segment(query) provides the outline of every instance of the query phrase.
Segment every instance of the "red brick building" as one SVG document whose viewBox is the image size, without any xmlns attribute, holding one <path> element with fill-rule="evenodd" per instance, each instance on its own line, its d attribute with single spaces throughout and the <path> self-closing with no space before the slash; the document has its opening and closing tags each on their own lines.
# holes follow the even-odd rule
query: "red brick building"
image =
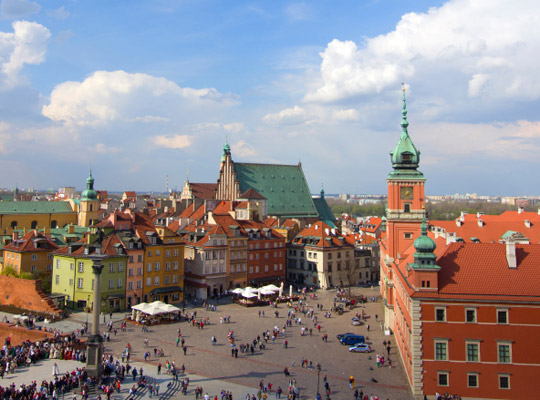
<svg viewBox="0 0 540 400">
<path fill-rule="evenodd" d="M 388 188 L 387 226 L 381 241 L 381 291 L 385 309 L 384 326 L 393 332 L 409 383 L 415 399 L 435 398 L 436 393 L 455 393 L 467 398 L 521 399 L 538 397 L 533 378 L 540 376 L 540 275 L 537 270 L 540 263 L 540 244 L 532 244 L 522 232 L 515 232 L 496 224 L 498 240 L 493 239 L 495 232 L 482 239 L 491 242 L 481 242 L 479 232 L 475 233 L 475 240 L 449 240 L 441 229 L 429 233 L 424 211 L 424 175 L 418 170 L 420 155 L 409 136 L 404 98 L 403 105 L 402 132 L 398 143 L 391 155 L 393 169 L 387 178 Z M 487 228 L 483 223 L 476 222 L 477 228 Z"/>
</svg>

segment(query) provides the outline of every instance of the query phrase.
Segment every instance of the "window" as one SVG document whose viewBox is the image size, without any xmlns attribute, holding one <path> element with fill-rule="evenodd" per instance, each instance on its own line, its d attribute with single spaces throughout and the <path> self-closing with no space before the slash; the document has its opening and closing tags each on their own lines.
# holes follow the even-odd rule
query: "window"
<svg viewBox="0 0 540 400">
<path fill-rule="evenodd" d="M 142 255 L 138 255 L 137 260 L 137 262 L 142 262 Z"/>
<path fill-rule="evenodd" d="M 436 308 L 435 311 L 435 320 L 438 322 L 445 322 L 446 320 L 446 308 Z"/>
<path fill-rule="evenodd" d="M 161 252 L 158 248 L 156 251 L 156 256 L 160 256 Z"/>
<path fill-rule="evenodd" d="M 142 281 L 138 280 L 140 281 L 137 281 L 137 289 L 141 289 L 142 287 Z"/>
<path fill-rule="evenodd" d="M 130 277 L 134 275 L 134 270 L 131 268 L 129 268 L 128 271 L 128 276 L 130 276 Z"/>
<path fill-rule="evenodd" d="M 501 363 L 511 363 L 511 347 L 510 343 L 498 343 L 498 362 Z"/>
<path fill-rule="evenodd" d="M 155 265 L 155 271 L 160 271 L 160 262 L 156 262 Z"/>
<path fill-rule="evenodd" d="M 152 285 L 152 281 L 151 277 L 148 277 L 146 281 L 146 286 L 149 287 Z"/>
<path fill-rule="evenodd" d="M 37 260 L 37 254 L 32 254 L 32 260 Z"/>
<path fill-rule="evenodd" d="M 264 270 L 266 272 L 270 271 L 269 270 L 269 266 L 267 265 L 265 265 Z"/>
<path fill-rule="evenodd" d="M 147 272 L 152 272 L 152 263 L 147 263 Z"/>
<path fill-rule="evenodd" d="M 58 258 L 56 261 L 56 268 L 59 269 L 60 267 L 60 261 Z M 71 263 L 70 266 L 72 265 Z"/>
<path fill-rule="evenodd" d="M 74 263 L 70 263 L 70 270 L 72 270 L 73 272 L 74 268 Z M 58 266 L 58 261 L 57 263 L 57 268 Z"/>
<path fill-rule="evenodd" d="M 500 374 L 499 377 L 499 388 L 502 389 L 510 389 L 510 375 L 506 374 Z"/>
<path fill-rule="evenodd" d="M 508 324 L 508 310 L 504 309 L 505 310 L 497 310 L 497 323 L 502 324 Z"/>
<path fill-rule="evenodd" d="M 449 376 L 448 372 L 438 372 L 438 386 L 449 386 Z"/>
<path fill-rule="evenodd" d="M 37 266 L 36 265 L 32 265 L 31 268 L 31 272 L 36 272 L 37 268 Z"/>
<path fill-rule="evenodd" d="M 119 262 L 118 265 L 118 272 L 123 272 L 123 262 Z"/>
<path fill-rule="evenodd" d="M 114 263 L 110 263 L 109 266 L 109 271 L 110 273 L 114 273 L 115 272 Z"/>
<path fill-rule="evenodd" d="M 165 265 L 165 269 L 166 271 L 170 271 L 171 268 L 170 263 L 171 262 L 166 262 Z"/>
<path fill-rule="evenodd" d="M 123 284 L 123 282 L 122 278 L 118 278 L 117 283 L 117 288 L 122 288 Z"/>
<path fill-rule="evenodd" d="M 170 250 L 166 250 L 166 257 L 170 257 Z"/>
<path fill-rule="evenodd" d="M 128 285 L 128 290 L 133 290 L 133 282 L 129 282 Z"/>
<path fill-rule="evenodd" d="M 80 289 L 84 288 L 83 287 L 83 278 L 78 278 L 78 282 L 77 287 Z"/>
<path fill-rule="evenodd" d="M 177 275 L 173 275 L 172 279 L 172 283 L 178 283 L 178 277 Z"/>
<path fill-rule="evenodd" d="M 58 285 L 60 281 L 60 277 L 61 276 L 57 275 L 55 277 L 55 283 Z M 71 279 L 70 281 L 72 281 Z"/>
<path fill-rule="evenodd" d="M 152 250 L 148 250 L 148 257 L 152 257 Z"/>
<path fill-rule="evenodd" d="M 413 234 L 409 232 L 405 232 L 407 233 L 404 233 L 404 239 L 412 239 L 413 235 Z"/>
<path fill-rule="evenodd" d="M 478 373 L 468 373 L 467 376 L 467 386 L 472 388 L 476 388 L 479 387 L 478 378 Z"/>
<path fill-rule="evenodd" d="M 411 204 L 409 203 L 405 203 L 404 206 L 404 213 L 410 213 L 411 208 Z"/>
<path fill-rule="evenodd" d="M 84 264 L 83 262 L 79 262 L 78 267 L 78 271 L 79 273 L 83 273 L 84 271 Z"/>
<path fill-rule="evenodd" d="M 155 278 L 154 284 L 155 282 L 155 286 L 159 286 L 160 284 L 160 278 L 161 277 L 157 276 Z"/>
<path fill-rule="evenodd" d="M 466 316 L 466 322 L 469 323 L 476 323 L 476 309 L 467 309 L 465 310 Z"/>
<path fill-rule="evenodd" d="M 52 271 L 52 269 L 53 269 L 51 264 L 48 264 L 47 267 L 47 271 Z"/>
<path fill-rule="evenodd" d="M 259 266 L 255 266 L 255 273 L 259 273 Z"/>
<path fill-rule="evenodd" d="M 174 257 L 178 257 L 179 251 L 178 253 L 178 249 L 175 249 L 173 252 Z"/>
<path fill-rule="evenodd" d="M 134 261 L 134 256 L 129 256 L 129 263 L 133 263 Z M 131 242 L 130 244 L 132 244 Z"/>
<path fill-rule="evenodd" d="M 478 342 L 468 342 L 467 344 L 466 342 L 466 347 L 467 361 L 470 362 L 476 362 L 480 361 L 479 352 L 479 347 L 480 347 Z"/>
<path fill-rule="evenodd" d="M 447 345 L 448 345 L 447 341 L 436 341 L 435 344 L 435 359 L 438 360 L 447 360 L 448 358 L 447 349 Z"/>
<path fill-rule="evenodd" d="M 109 287 L 109 289 L 113 289 L 114 287 L 114 279 L 109 279 L 108 289 Z"/>
<path fill-rule="evenodd" d="M 170 276 L 168 275 L 166 276 L 165 277 L 165 284 L 169 284 L 170 282 Z"/>
<path fill-rule="evenodd" d="M 137 267 L 137 275 L 139 276 L 143 274 L 142 269 L 140 266 L 138 269 Z"/>
<path fill-rule="evenodd" d="M 74 281 L 73 279 L 69 279 L 69 286 L 73 286 L 74 282 Z M 57 280 L 59 281 L 59 276 L 57 276 Z"/>
<path fill-rule="evenodd" d="M 249 273 L 252 274 L 253 272 L 253 267 L 250 267 L 249 269 Z"/>
<path fill-rule="evenodd" d="M 178 270 L 178 261 L 174 261 L 173 264 L 173 268 L 174 270 Z"/>
</svg>

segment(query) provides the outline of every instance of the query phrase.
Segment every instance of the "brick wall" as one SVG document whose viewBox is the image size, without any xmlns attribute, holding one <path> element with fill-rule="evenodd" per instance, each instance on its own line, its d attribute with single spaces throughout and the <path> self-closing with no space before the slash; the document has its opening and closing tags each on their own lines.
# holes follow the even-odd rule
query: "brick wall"
<svg viewBox="0 0 540 400">
<path fill-rule="evenodd" d="M 56 307 L 50 298 L 49 299 L 41 289 L 41 282 L 38 280 L 29 280 L 0 275 L 0 305 L 10 305 L 21 309 L 50 314 L 59 315 L 62 311 Z"/>
</svg>

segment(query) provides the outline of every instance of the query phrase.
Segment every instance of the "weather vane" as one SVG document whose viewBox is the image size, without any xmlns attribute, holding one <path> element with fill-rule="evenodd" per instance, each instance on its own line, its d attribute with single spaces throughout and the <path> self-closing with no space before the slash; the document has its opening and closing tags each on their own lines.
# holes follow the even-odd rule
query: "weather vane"
<svg viewBox="0 0 540 400">
<path fill-rule="evenodd" d="M 404 82 L 402 82 L 402 89 L 404 93 L 406 90 Z"/>
</svg>

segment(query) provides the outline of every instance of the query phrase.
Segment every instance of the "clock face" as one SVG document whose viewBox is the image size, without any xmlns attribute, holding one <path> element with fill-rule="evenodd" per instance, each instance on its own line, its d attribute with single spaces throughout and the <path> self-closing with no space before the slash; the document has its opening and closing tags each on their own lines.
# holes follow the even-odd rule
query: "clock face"
<svg viewBox="0 0 540 400">
<path fill-rule="evenodd" d="M 400 192 L 402 201 L 403 200 L 412 200 L 413 198 L 413 187 L 401 187 Z"/>
</svg>

